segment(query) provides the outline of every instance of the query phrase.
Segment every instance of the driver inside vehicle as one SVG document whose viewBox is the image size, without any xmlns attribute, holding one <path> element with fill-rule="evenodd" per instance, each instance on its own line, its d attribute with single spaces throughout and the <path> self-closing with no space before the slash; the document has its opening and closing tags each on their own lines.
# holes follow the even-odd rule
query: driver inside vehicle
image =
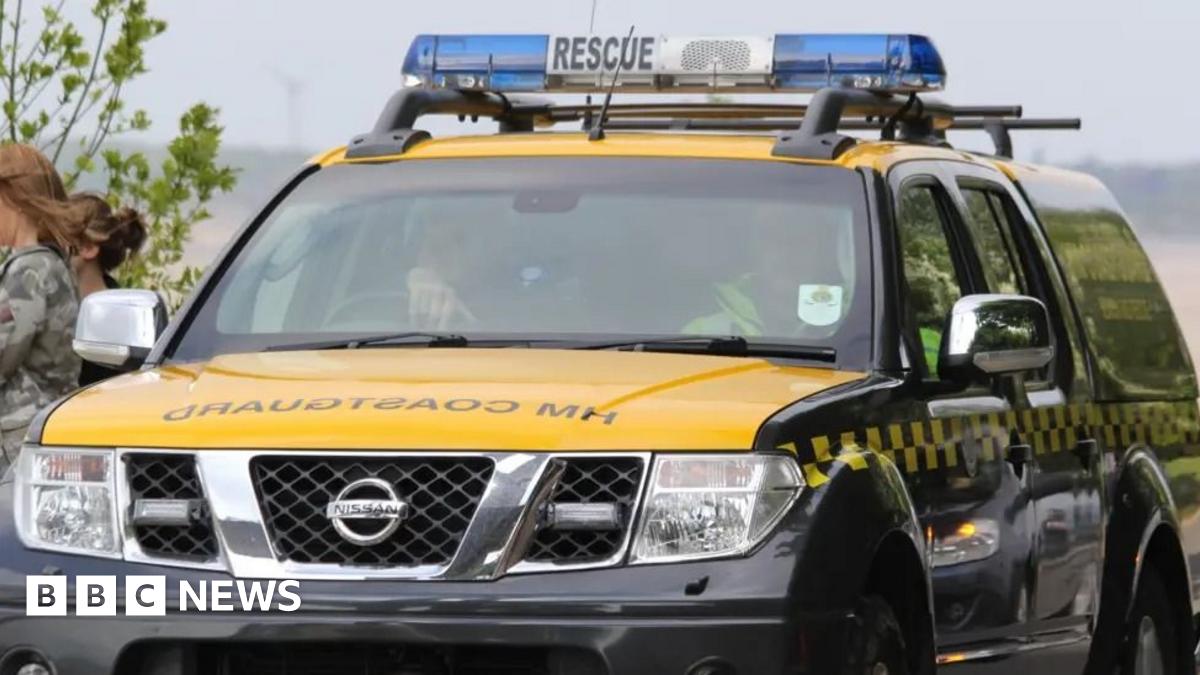
<svg viewBox="0 0 1200 675">
<path fill-rule="evenodd" d="M 504 228 L 463 225 L 469 218 L 429 217 L 412 230 L 412 239 L 418 239 L 415 258 L 405 277 L 408 325 L 415 330 L 443 330 L 480 325 L 481 310 L 498 309 L 502 298 L 528 304 L 533 296 L 507 293 L 516 276 L 525 287 L 543 286 L 543 281 L 524 277 L 548 273 L 543 258 L 548 248 L 574 261 L 567 267 L 596 294 L 613 295 L 624 285 L 610 264 L 621 257 L 628 262 L 643 258 L 648 251 L 638 249 L 654 241 L 657 262 L 621 275 L 676 287 L 668 293 L 680 300 L 691 295 L 692 318 L 681 321 L 674 330 L 686 334 L 826 338 L 834 334 L 848 311 L 855 265 L 851 230 L 835 213 L 813 209 L 801 224 L 785 216 L 776 205 L 749 206 L 742 234 L 734 246 L 713 246 L 709 239 L 665 223 L 637 237 L 641 244 L 609 260 L 607 272 L 588 271 L 590 258 L 601 250 L 597 242 L 561 241 L 554 247 L 545 231 L 533 235 L 535 214 L 524 213 L 521 226 L 511 223 Z M 629 313 L 636 298 L 655 293 L 650 287 L 629 295 L 626 287 L 623 303 Z M 597 284 L 615 284 L 610 292 L 597 288 Z M 619 227 L 608 233 L 616 238 Z M 648 267 L 659 270 L 650 276 Z"/>
<path fill-rule="evenodd" d="M 591 268 L 605 231 L 594 226 L 586 212 L 581 220 L 576 212 L 579 192 L 518 191 L 515 195 L 488 195 L 449 204 L 446 199 L 424 200 L 409 211 L 405 239 L 400 247 L 414 251 L 403 281 L 408 302 L 407 325 L 412 330 L 523 330 L 539 320 L 560 327 L 578 327 L 588 322 L 589 307 L 580 298 L 581 284 L 596 289 L 609 285 L 612 274 L 611 265 L 600 272 Z"/>
<path fill-rule="evenodd" d="M 411 326 L 418 329 L 445 330 L 451 325 L 478 321 L 476 317 L 463 301 L 458 286 L 464 275 L 475 263 L 487 260 L 487 254 L 482 249 L 480 237 L 470 237 L 467 227 L 448 224 L 434 224 L 427 228 L 417 261 L 409 270 L 406 276 L 408 296 L 408 318 Z"/>
<path fill-rule="evenodd" d="M 706 251 L 711 255 L 696 255 L 705 249 L 689 237 L 674 240 L 655 238 L 652 246 L 674 253 L 659 261 L 660 282 L 677 287 L 672 294 L 682 298 L 699 290 L 708 297 L 695 306 L 709 308 L 678 326 L 683 334 L 795 337 L 802 339 L 824 339 L 834 334 L 849 308 L 854 265 L 852 236 L 845 224 L 810 213 L 810 222 L 798 223 L 781 216 L 778 209 L 757 207 L 762 213 L 746 213 L 747 226 L 733 251 Z M 508 284 L 505 270 L 544 271 L 544 265 L 529 264 L 529 251 L 514 256 L 522 248 L 514 230 L 500 238 L 494 229 L 459 225 L 465 219 L 430 219 L 412 232 L 420 239 L 414 262 L 406 275 L 409 327 L 421 330 L 441 330 L 479 324 L 478 311 L 485 307 L 471 307 L 470 297 L 498 299 Z M 576 275 L 587 267 L 586 247 L 579 244 L 565 246 L 574 250 Z M 712 280 L 714 270 L 737 270 L 701 286 L 691 283 L 700 276 Z M 587 274 L 593 287 L 612 275 Z M 641 245 L 651 245 L 648 233 L 641 233 Z M 715 266 L 712 254 L 726 259 Z M 541 244 L 533 249 L 544 249 L 546 242 L 540 234 Z"/>
</svg>

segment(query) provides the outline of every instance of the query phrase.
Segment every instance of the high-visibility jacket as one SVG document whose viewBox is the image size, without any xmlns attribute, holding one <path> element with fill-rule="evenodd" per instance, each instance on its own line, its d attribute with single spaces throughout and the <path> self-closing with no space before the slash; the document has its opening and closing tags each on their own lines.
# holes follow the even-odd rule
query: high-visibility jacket
<svg viewBox="0 0 1200 675">
<path fill-rule="evenodd" d="M 683 327 L 682 332 L 686 334 L 711 335 L 731 335 L 760 336 L 764 334 L 764 325 L 754 301 L 744 290 L 751 280 L 751 275 L 746 275 L 736 281 L 714 284 L 714 297 L 719 311 L 692 320 Z"/>
</svg>

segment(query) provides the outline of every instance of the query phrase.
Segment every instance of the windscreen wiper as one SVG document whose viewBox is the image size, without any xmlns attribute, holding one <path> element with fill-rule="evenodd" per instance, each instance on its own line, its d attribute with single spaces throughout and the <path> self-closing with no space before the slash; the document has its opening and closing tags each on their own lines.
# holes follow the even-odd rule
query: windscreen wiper
<svg viewBox="0 0 1200 675">
<path fill-rule="evenodd" d="M 832 348 L 801 345 L 790 343 L 777 343 L 748 339 L 742 336 L 697 336 L 693 335 L 677 336 L 650 336 L 631 337 L 605 342 L 584 343 L 571 347 L 577 349 L 595 350 L 666 351 L 697 352 L 716 355 L 735 356 L 756 356 L 806 359 L 827 362 L 836 362 L 836 350 Z"/>
<path fill-rule="evenodd" d="M 407 345 L 433 347 L 467 347 L 471 342 L 464 336 L 452 333 L 410 331 L 348 339 L 320 341 L 306 343 L 275 345 L 267 347 L 264 351 L 306 351 L 344 349 L 355 349 L 363 347 L 399 345 Z"/>
</svg>

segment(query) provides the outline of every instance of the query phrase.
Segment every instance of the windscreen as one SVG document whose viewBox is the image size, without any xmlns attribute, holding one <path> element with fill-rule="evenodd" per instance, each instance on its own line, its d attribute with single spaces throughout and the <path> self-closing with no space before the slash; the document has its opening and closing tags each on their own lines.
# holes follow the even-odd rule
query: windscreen
<svg viewBox="0 0 1200 675">
<path fill-rule="evenodd" d="M 861 176 L 844 169 L 759 161 L 638 158 L 547 158 L 429 159 L 332 166 L 309 175 L 265 218 L 227 266 L 175 345 L 174 360 L 204 359 L 220 353 L 256 351 L 316 340 L 417 331 L 448 331 L 471 338 L 483 336 L 580 341 L 636 335 L 727 335 L 838 349 L 838 363 L 869 345 L 869 271 L 864 191 Z"/>
</svg>

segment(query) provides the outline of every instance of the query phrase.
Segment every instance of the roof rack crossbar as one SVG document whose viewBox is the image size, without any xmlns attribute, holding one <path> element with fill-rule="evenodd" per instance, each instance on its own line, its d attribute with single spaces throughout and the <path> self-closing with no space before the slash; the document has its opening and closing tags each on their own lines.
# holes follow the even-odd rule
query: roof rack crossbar
<svg viewBox="0 0 1200 675">
<path fill-rule="evenodd" d="M 885 139 L 892 137 L 894 125 L 900 129 L 900 138 L 909 142 L 945 145 L 945 131 L 952 128 L 986 130 L 993 139 L 998 156 L 1012 157 L 1012 145 L 1009 131 L 1015 129 L 1078 129 L 1082 125 L 1079 119 L 1022 120 L 1022 107 L 986 106 L 953 107 L 936 100 L 918 98 L 914 95 L 904 98 L 858 90 L 836 89 L 819 90 L 813 98 L 799 128 L 795 133 L 783 135 L 771 152 L 777 156 L 834 159 L 854 144 L 854 139 L 838 133 L 838 129 L 848 129 L 842 117 L 859 117 L 868 121 L 885 120 L 881 127 Z"/>
<path fill-rule="evenodd" d="M 610 120 L 607 128 L 617 130 L 680 130 L 703 131 L 787 131 L 796 129 L 795 119 L 789 118 L 735 119 L 702 118 L 627 118 Z M 995 156 L 1012 158 L 1011 130 L 1076 130 L 1081 128 L 1081 120 L 1077 118 L 1051 118 L 1029 119 L 999 118 L 956 118 L 940 132 L 955 130 L 968 131 L 982 130 L 988 132 L 995 146 Z M 886 123 L 876 118 L 864 118 L 850 119 L 842 118 L 838 125 L 838 131 L 882 131 Z M 940 135 L 937 142 L 941 144 Z"/>
<path fill-rule="evenodd" d="M 786 131 L 796 129 L 796 120 L 789 118 L 711 118 L 707 117 L 685 118 L 653 118 L 625 118 L 612 120 L 609 129 L 647 130 L 678 129 L 708 131 Z M 956 118 L 943 130 L 950 131 L 982 131 L 991 123 L 1011 130 L 1079 130 L 1081 125 L 1079 118 L 1012 119 L 970 118 Z M 849 119 L 843 118 L 838 125 L 840 131 L 877 131 L 883 129 L 883 122 L 877 119 L 855 118 Z"/>
<path fill-rule="evenodd" d="M 945 146 L 945 132 L 950 129 L 984 130 L 991 136 L 998 156 L 1012 157 L 1011 129 L 1080 129 L 1081 121 L 1074 118 L 1022 119 L 1022 106 L 951 106 L 935 99 L 901 97 L 862 90 L 828 88 L 818 91 L 808 104 L 688 102 L 612 104 L 607 111 L 609 129 L 793 130 L 782 135 L 772 151 L 776 156 L 834 159 L 857 141 L 838 132 L 853 130 L 879 130 L 888 139 L 896 130 L 904 141 Z M 430 135 L 413 127 L 424 115 L 451 114 L 475 120 L 483 116 L 498 121 L 502 132 L 531 131 L 538 125 L 594 119 L 599 105 L 554 105 L 543 99 L 508 96 L 493 92 L 407 88 L 394 93 L 371 131 L 353 138 L 346 152 L 346 158 L 359 159 L 401 154 Z"/>
<path fill-rule="evenodd" d="M 641 130 L 665 130 L 670 129 L 716 131 L 776 131 L 795 130 L 797 121 L 792 118 L 726 119 L 703 117 L 676 117 L 670 118 L 646 117 L 642 118 L 624 118 L 611 120 L 606 127 L 610 129 Z M 1076 118 L 1012 119 L 972 118 L 968 119 L 956 118 L 945 130 L 983 130 L 990 122 L 1011 130 L 1050 129 L 1080 129 L 1080 120 Z M 881 121 L 874 119 L 843 119 L 839 122 L 839 130 L 850 131 L 878 131 L 884 126 Z"/>
<path fill-rule="evenodd" d="M 727 119 L 676 117 L 674 118 L 623 118 L 610 120 L 605 128 L 617 130 L 673 130 L 708 131 L 795 131 L 797 120 L 789 118 Z M 880 121 L 861 119 L 843 119 L 838 126 L 841 131 L 880 131 L 883 125 Z"/>
<path fill-rule="evenodd" d="M 612 104 L 606 117 L 615 119 L 628 117 L 645 118 L 737 119 L 785 118 L 799 119 L 807 115 L 809 104 L 702 103 L 680 102 L 676 103 L 640 103 Z M 590 112 L 594 116 L 600 107 L 596 105 L 555 105 L 548 108 L 537 108 L 535 112 L 546 115 L 551 122 L 562 122 L 585 120 Z M 966 106 L 949 108 L 954 117 L 1021 117 L 1022 106 Z M 512 114 L 522 114 L 526 110 L 514 106 Z"/>
<path fill-rule="evenodd" d="M 1023 115 L 1023 107 L 1019 105 L 1003 105 L 987 106 L 976 105 L 972 106 L 953 106 L 952 109 L 955 118 L 993 117 L 1005 118 L 1021 118 Z"/>
<path fill-rule="evenodd" d="M 771 152 L 777 156 L 833 160 L 857 142 L 854 138 L 837 133 L 844 117 L 886 120 L 882 128 L 886 136 L 890 136 L 894 124 L 900 128 L 902 138 L 918 142 L 937 142 L 943 130 L 951 125 L 957 112 L 955 108 L 935 99 L 920 99 L 913 96 L 901 98 L 862 90 L 828 88 L 817 91 L 809 105 L 809 110 L 795 133 L 782 135 Z M 990 113 L 1005 111 L 982 108 L 977 110 Z"/>
<path fill-rule="evenodd" d="M 980 129 L 987 132 L 993 142 L 995 155 L 1000 157 L 1013 158 L 1013 148 L 1010 130 L 1077 130 L 1081 128 L 1083 122 L 1078 118 L 1042 118 L 1032 119 L 997 120 L 993 119 L 975 120 L 970 124 L 957 124 L 952 128 L 971 129 Z"/>
</svg>

